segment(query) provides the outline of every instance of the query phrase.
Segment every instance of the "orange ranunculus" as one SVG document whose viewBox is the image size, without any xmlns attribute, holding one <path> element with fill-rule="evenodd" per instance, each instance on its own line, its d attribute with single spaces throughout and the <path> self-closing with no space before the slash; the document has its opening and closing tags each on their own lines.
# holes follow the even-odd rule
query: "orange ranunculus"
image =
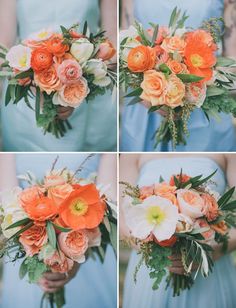
<svg viewBox="0 0 236 308">
<path fill-rule="evenodd" d="M 186 44 L 185 40 L 179 36 L 175 35 L 177 36 L 168 37 L 163 40 L 161 47 L 168 53 L 176 53 L 176 52 L 180 54 L 181 55 L 185 54 L 184 53 L 185 48 Z"/>
<path fill-rule="evenodd" d="M 172 204 L 177 205 L 177 199 L 175 195 L 176 189 L 176 187 L 175 186 L 171 186 L 164 182 L 157 184 L 155 184 L 154 190 L 154 194 L 161 197 L 165 198 L 172 202 Z"/>
<path fill-rule="evenodd" d="M 62 252 L 68 257 L 74 261 L 78 262 L 79 263 L 83 263 L 85 260 L 85 254 L 88 248 L 88 245 L 89 239 L 87 235 L 85 230 L 76 230 L 78 231 L 73 231 L 66 233 L 60 233 L 58 237 L 58 240 L 59 246 Z"/>
<path fill-rule="evenodd" d="M 212 229 L 216 232 L 222 235 L 225 235 L 227 233 L 228 229 L 227 225 L 226 225 L 225 221 L 220 221 L 220 222 L 216 224 L 212 224 L 210 225 L 211 229 Z"/>
<path fill-rule="evenodd" d="M 68 197 L 73 190 L 72 186 L 71 185 L 66 183 L 66 184 L 55 186 L 48 188 L 48 197 L 53 200 L 56 205 L 59 206 L 60 206 L 63 201 Z"/>
<path fill-rule="evenodd" d="M 144 186 L 140 188 L 140 199 L 143 200 L 147 198 L 148 197 L 149 197 L 154 194 L 154 185 L 150 185 L 152 186 Z"/>
<path fill-rule="evenodd" d="M 133 72 L 144 72 L 153 69 L 155 65 L 156 61 L 156 53 L 155 49 L 147 46 L 138 46 L 134 48 L 129 52 L 127 61 L 128 63 L 128 68 Z"/>
<path fill-rule="evenodd" d="M 208 221 L 214 221 L 219 215 L 219 208 L 217 202 L 214 197 L 208 194 L 202 194 L 201 196 L 204 201 L 204 213 L 207 218 Z"/>
<path fill-rule="evenodd" d="M 103 42 L 102 42 L 99 47 L 99 52 L 98 50 L 97 58 L 102 59 L 104 61 L 111 59 L 116 53 L 116 51 L 112 43 L 108 40 L 107 40 Z"/>
<path fill-rule="evenodd" d="M 175 74 L 171 74 L 168 79 L 168 81 L 166 89 L 166 97 L 165 104 L 170 107 L 173 108 L 175 108 L 179 106 L 182 106 L 184 102 L 183 101 L 185 94 L 185 85 Z"/>
<path fill-rule="evenodd" d="M 50 68 L 41 72 L 35 73 L 34 76 L 35 84 L 43 91 L 50 95 L 53 91 L 57 91 L 61 89 L 62 85 L 62 84 L 57 74 L 57 72 L 54 66 L 52 65 Z"/>
<path fill-rule="evenodd" d="M 140 97 L 142 99 L 145 101 L 150 102 L 152 106 L 164 105 L 165 103 L 165 96 L 167 85 L 167 81 L 164 74 L 160 72 L 158 72 L 154 70 L 150 70 L 145 72 L 144 73 L 144 79 L 142 83 L 141 82 L 141 87 L 143 91 Z"/>
<path fill-rule="evenodd" d="M 176 179 L 180 181 L 181 178 L 181 182 L 181 183 L 185 183 L 191 179 L 191 177 L 185 174 L 179 174 L 175 175 L 175 177 L 178 178 Z M 174 177 L 174 176 L 172 176 L 169 183 L 171 186 L 175 186 Z"/>
<path fill-rule="evenodd" d="M 62 273 L 66 273 L 70 271 L 72 268 L 74 264 L 74 262 L 70 259 L 66 257 L 62 251 L 55 251 L 55 253 L 51 256 L 44 259 L 44 263 L 49 266 L 52 272 Z"/>
<path fill-rule="evenodd" d="M 176 74 L 187 73 L 187 69 L 186 65 L 177 61 L 170 59 L 169 59 L 166 64 L 167 64 L 167 65 L 174 74 Z"/>
<path fill-rule="evenodd" d="M 62 204 L 60 210 L 60 215 L 62 219 L 66 225 L 74 230 L 88 229 L 92 229 L 96 227 L 100 224 L 103 219 L 105 211 L 105 206 L 100 197 L 99 192 L 94 184 L 89 184 L 84 186 L 78 185 L 74 185 L 74 190 L 69 196 Z"/>
<path fill-rule="evenodd" d="M 212 48 L 202 42 L 196 41 L 198 40 L 193 39 L 193 40 L 187 42 L 184 54 L 185 63 L 190 73 L 204 78 L 201 82 L 207 81 L 211 79 L 213 74 L 213 72 L 212 68 L 216 63 L 216 57 Z"/>
<path fill-rule="evenodd" d="M 28 256 L 32 256 L 40 252 L 41 248 L 46 244 L 48 239 L 46 230 L 45 225 L 43 226 L 33 225 L 32 227 L 25 231 L 21 234 L 19 240 L 20 242 L 23 246 L 26 252 L 27 257 Z"/>
<path fill-rule="evenodd" d="M 30 219 L 37 221 L 44 221 L 48 219 L 53 217 L 57 212 L 58 210 L 56 204 L 49 198 L 45 196 L 44 195 L 37 187 L 33 187 L 25 190 L 21 193 L 20 198 L 20 202 L 23 208 L 28 215 Z"/>
<path fill-rule="evenodd" d="M 69 50 L 69 46 L 68 45 L 63 43 L 63 39 L 61 35 L 56 35 L 51 38 L 47 40 L 46 46 L 47 50 L 55 56 L 57 57 L 61 57 Z"/>
<path fill-rule="evenodd" d="M 36 72 L 41 72 L 48 69 L 52 66 L 53 62 L 53 54 L 49 52 L 46 48 L 42 47 L 41 47 L 34 49 L 32 52 L 31 61 L 31 65 L 32 69 Z"/>
<path fill-rule="evenodd" d="M 154 240 L 159 246 L 164 247 L 171 247 L 176 243 L 177 239 L 177 237 L 173 235 L 170 239 L 162 241 L 158 241 L 154 236 Z"/>
</svg>

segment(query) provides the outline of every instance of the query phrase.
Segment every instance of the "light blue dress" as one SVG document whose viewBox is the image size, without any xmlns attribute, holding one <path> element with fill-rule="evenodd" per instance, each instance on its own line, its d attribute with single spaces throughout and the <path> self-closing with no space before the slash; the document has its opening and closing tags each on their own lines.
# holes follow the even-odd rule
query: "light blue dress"
<svg viewBox="0 0 236 308">
<path fill-rule="evenodd" d="M 58 139 L 50 134 L 44 135 L 41 129 L 36 127 L 34 112 L 27 107 L 24 102 L 20 102 L 16 105 L 11 104 L 6 107 L 2 104 L 2 117 L 3 151 L 68 151 L 72 152 L 77 151 L 116 151 L 116 124 L 117 120 L 116 115 L 116 103 L 110 92 L 102 96 L 97 96 L 95 100 L 83 104 L 77 108 L 69 119 L 73 127 L 63 138 Z M 78 22 L 84 23 L 87 20 L 92 32 L 98 29 L 100 17 L 99 4 L 99 0 L 83 1 L 85 0 L 43 0 L 39 1 L 35 0 L 17 0 L 17 16 L 20 39 L 24 39 L 29 35 L 44 28 L 50 27 L 55 30 L 59 30 L 60 25 L 68 27 Z"/>
<path fill-rule="evenodd" d="M 137 277 L 137 283 L 135 284 L 133 278 L 133 274 L 140 257 L 136 252 L 132 252 L 127 269 L 124 292 L 124 303 L 123 308 L 178 308 L 197 308 L 201 307 L 216 308 L 236 308 L 236 270 L 229 255 L 227 255 L 216 261 L 213 271 L 208 278 L 204 278 L 200 275 L 198 275 L 192 288 L 181 293 L 180 297 L 172 297 L 173 291 L 170 287 L 165 291 L 165 278 L 162 282 L 159 290 L 153 292 L 152 288 L 153 281 L 149 277 L 149 272 L 146 266 L 142 266 Z M 219 170 L 211 180 L 217 184 L 210 187 L 221 194 L 225 191 L 226 185 L 225 177 L 223 172 L 216 162 L 208 158 L 191 157 L 170 158 L 153 160 L 148 162 L 142 167 L 138 181 L 139 186 L 150 185 L 158 181 L 161 175 L 167 182 L 173 174 L 179 174 L 181 167 L 184 173 L 193 176 L 201 174 L 207 176 L 217 169 Z"/>
<path fill-rule="evenodd" d="M 161 25 L 168 25 L 169 18 L 174 7 L 177 6 L 184 11 L 187 10 L 187 14 L 189 18 L 186 23 L 187 26 L 195 28 L 199 27 L 203 21 L 211 17 L 218 17 L 223 16 L 224 4 L 224 0 L 207 0 L 203 1 L 195 0 L 168 0 L 164 1 L 154 0 L 145 0 L 145 6 L 142 0 L 134 0 L 134 15 L 136 19 L 142 23 L 146 27 L 150 27 L 149 22 L 157 23 Z M 177 146 L 176 151 L 232 151 L 236 150 L 236 135 L 233 126 L 231 116 L 224 114 L 220 114 L 221 120 L 220 122 L 212 118 L 209 123 L 203 112 L 198 109 L 193 112 L 189 121 L 189 127 L 190 135 L 187 139 L 187 146 Z M 123 112 L 122 120 L 121 151 L 172 151 L 171 143 L 167 144 L 161 144 L 154 150 L 154 141 L 152 138 L 156 130 L 160 126 L 161 120 L 161 116 L 156 113 L 152 113 L 148 115 L 146 108 L 140 104 L 130 106 L 125 106 Z"/>
<path fill-rule="evenodd" d="M 67 303 L 65 308 L 72 308 L 76 307 L 83 308 L 116 308 L 116 261 L 114 253 L 111 247 L 108 247 L 104 264 L 101 263 L 97 257 L 96 261 L 90 259 L 85 263 L 81 265 L 76 277 L 67 284 L 65 293 Z M 21 260 L 14 265 L 11 263 L 4 264 L 3 270 L 2 293 L 0 300 L 0 307 L 3 308 L 39 308 L 42 292 L 38 285 L 28 283 L 26 279 L 20 280 L 18 274 Z M 56 158 L 56 154 L 19 154 L 16 156 L 17 170 L 17 174 L 24 174 L 29 170 L 35 174 L 38 178 L 42 178 L 45 174 L 45 172 L 50 170 L 53 162 Z M 60 154 L 56 168 L 60 169 L 66 167 L 73 171 L 77 170 L 81 163 L 85 158 L 86 154 Z M 97 170 L 100 156 L 96 155 L 87 162 L 80 175 L 82 177 L 86 177 Z M 22 187 L 25 187 L 24 183 L 20 183 Z"/>
</svg>

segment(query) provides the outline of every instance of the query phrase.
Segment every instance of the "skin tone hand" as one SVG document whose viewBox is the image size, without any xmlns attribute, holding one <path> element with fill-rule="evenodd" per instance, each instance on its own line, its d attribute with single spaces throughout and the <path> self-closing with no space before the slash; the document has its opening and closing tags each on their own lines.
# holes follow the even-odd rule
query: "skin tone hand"
<svg viewBox="0 0 236 308">
<path fill-rule="evenodd" d="M 68 275 L 60 273 L 53 273 L 49 272 L 45 273 L 38 283 L 41 288 L 44 292 L 50 293 L 54 293 L 63 287 L 71 280 L 76 276 L 77 272 L 79 269 L 79 265 L 78 263 L 74 263 L 74 265 L 70 272 L 68 272 Z"/>
<path fill-rule="evenodd" d="M 71 116 L 74 110 L 74 108 L 70 107 L 68 107 L 58 106 L 58 109 L 57 110 L 59 119 L 64 120 L 65 120 Z"/>
</svg>

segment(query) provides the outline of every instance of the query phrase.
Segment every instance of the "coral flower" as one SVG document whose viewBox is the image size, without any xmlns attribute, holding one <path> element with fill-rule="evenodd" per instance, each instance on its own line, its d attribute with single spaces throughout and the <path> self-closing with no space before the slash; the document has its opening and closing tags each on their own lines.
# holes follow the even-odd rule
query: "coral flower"
<svg viewBox="0 0 236 308">
<path fill-rule="evenodd" d="M 62 251 L 55 251 L 55 253 L 51 256 L 44 259 L 44 263 L 49 266 L 52 272 L 65 273 L 69 272 L 72 268 L 74 264 L 74 262 L 70 259 L 66 257 Z"/>
<path fill-rule="evenodd" d="M 172 236 L 170 239 L 162 241 L 158 241 L 154 236 L 154 240 L 159 246 L 164 247 L 171 247 L 176 243 L 177 239 L 177 237 L 176 236 Z"/>
<path fill-rule="evenodd" d="M 74 230 L 87 229 L 92 229 L 97 227 L 101 222 L 103 220 L 105 209 L 104 203 L 100 199 L 99 193 L 94 184 L 90 184 L 82 186 L 75 184 L 75 189 L 69 196 L 62 204 L 60 209 L 60 213 L 61 217 L 65 224 Z"/>
<path fill-rule="evenodd" d="M 63 43 L 63 40 L 61 36 L 60 35 L 56 35 L 47 41 L 46 46 L 47 50 L 54 55 L 58 57 L 62 57 L 69 49 L 69 47 L 68 45 Z"/>
<path fill-rule="evenodd" d="M 42 47 L 40 47 L 33 50 L 31 58 L 31 65 L 32 69 L 36 72 L 41 72 L 41 71 L 49 69 L 52 66 L 53 62 L 53 54 L 49 52 L 46 48 Z"/>
<path fill-rule="evenodd" d="M 50 95 L 52 92 L 60 90 L 62 86 L 60 79 L 58 77 L 56 69 L 53 65 L 48 69 L 38 73 L 35 73 L 34 77 L 36 85 L 38 85 L 42 91 L 44 91 L 48 94 Z"/>
<path fill-rule="evenodd" d="M 212 68 L 216 63 L 216 57 L 212 48 L 205 44 L 196 40 L 190 40 L 186 45 L 185 51 L 184 53 L 185 63 L 187 66 L 190 73 L 204 78 L 201 82 L 207 81 L 211 79 L 213 74 L 213 72 Z"/>
<path fill-rule="evenodd" d="M 145 46 L 138 46 L 134 48 L 129 52 L 127 62 L 128 60 L 128 68 L 133 72 L 144 72 L 148 70 L 150 70 L 155 66 L 156 60 L 156 52 L 153 48 Z"/>
<path fill-rule="evenodd" d="M 23 246 L 26 252 L 27 256 L 32 256 L 38 253 L 39 253 L 40 249 L 46 244 L 48 239 L 46 230 L 45 226 L 44 226 L 35 225 L 30 228 L 22 233 L 19 240 L 20 242 Z"/>
<path fill-rule="evenodd" d="M 99 47 L 99 52 L 98 50 L 97 58 L 102 59 L 104 61 L 111 59 L 116 53 L 116 51 L 112 43 L 108 40 L 107 40 L 103 42 L 102 42 Z"/>
<path fill-rule="evenodd" d="M 181 182 L 181 183 L 185 183 L 191 179 L 191 177 L 185 174 L 178 174 L 176 175 L 171 177 L 169 184 L 172 186 L 175 186 L 174 176 L 178 181 L 179 179 L 179 182 L 181 178 Z"/>
</svg>

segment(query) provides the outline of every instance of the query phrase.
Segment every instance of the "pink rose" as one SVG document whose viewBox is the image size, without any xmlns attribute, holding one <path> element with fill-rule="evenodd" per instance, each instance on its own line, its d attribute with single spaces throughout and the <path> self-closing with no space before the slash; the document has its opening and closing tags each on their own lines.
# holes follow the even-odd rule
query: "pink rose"
<svg viewBox="0 0 236 308">
<path fill-rule="evenodd" d="M 58 66 L 57 71 L 59 77 L 62 83 L 67 84 L 72 84 L 77 82 L 82 76 L 82 69 L 79 63 L 75 60 L 73 60 L 69 59 L 64 61 Z"/>
<path fill-rule="evenodd" d="M 215 235 L 215 231 L 210 228 L 210 226 L 205 219 L 197 219 L 194 225 L 194 229 L 208 228 L 207 229 L 205 232 L 201 233 L 201 234 L 207 242 L 210 242 L 214 240 Z"/>
<path fill-rule="evenodd" d="M 44 263 L 49 266 L 52 272 L 65 273 L 69 272 L 72 268 L 74 264 L 74 263 L 71 259 L 67 258 L 63 252 L 61 251 L 56 251 L 53 255 L 49 257 L 44 259 Z"/>
<path fill-rule="evenodd" d="M 184 189 L 181 189 L 177 190 L 177 199 L 179 206 L 180 213 L 181 213 L 191 218 L 198 218 L 202 216 L 203 216 L 204 205 L 204 201 L 201 197 L 199 193 L 191 190 Z"/>
<path fill-rule="evenodd" d="M 99 228 L 97 227 L 98 228 L 91 229 L 86 231 L 88 238 L 89 242 L 88 240 L 88 246 L 91 247 L 97 247 L 101 245 L 101 233 Z"/>
</svg>

